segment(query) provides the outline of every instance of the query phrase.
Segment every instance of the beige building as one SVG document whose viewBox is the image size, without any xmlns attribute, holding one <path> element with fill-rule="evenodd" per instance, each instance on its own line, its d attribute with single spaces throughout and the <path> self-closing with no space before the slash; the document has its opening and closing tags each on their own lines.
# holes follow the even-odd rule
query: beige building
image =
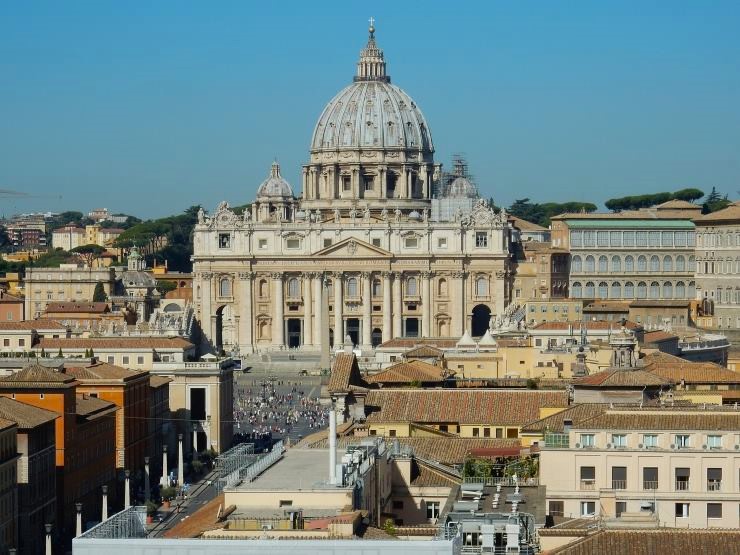
<svg viewBox="0 0 740 555">
<path fill-rule="evenodd" d="M 15 322 L 0 322 L 0 352 L 6 355 L 31 352 L 42 338 L 70 338 L 71 332 L 69 327 L 55 320 L 40 319 L 38 320 L 27 320 Z"/>
<path fill-rule="evenodd" d="M 625 300 L 640 299 L 693 299 L 695 295 L 695 256 L 694 252 L 695 236 L 693 218 L 699 215 L 700 207 L 683 201 L 670 201 L 654 208 L 601 214 L 565 214 L 552 218 L 552 246 L 570 250 L 570 264 L 569 293 L 571 298 Z"/>
<path fill-rule="evenodd" d="M 740 526 L 738 507 L 740 500 L 740 453 L 737 448 L 740 443 L 740 411 L 726 408 L 703 409 L 699 407 L 640 408 L 634 407 L 607 409 L 601 414 L 577 423 L 567 422 L 562 433 L 546 433 L 540 456 L 540 483 L 547 487 L 548 510 L 551 515 L 579 517 L 592 515 L 615 516 L 625 512 L 654 511 L 662 526 L 700 528 L 736 528 Z"/>
<path fill-rule="evenodd" d="M 518 245 L 516 263 L 512 294 L 513 300 L 520 303 L 535 299 L 544 300 L 552 298 L 565 300 L 568 296 L 569 258 L 569 254 L 567 250 L 560 248 L 553 248 L 550 242 L 528 241 Z"/>
<path fill-rule="evenodd" d="M 52 247 L 55 249 L 61 249 L 68 252 L 75 248 L 88 243 L 85 240 L 86 236 L 85 229 L 71 223 L 67 225 L 56 229 L 52 233 Z"/>
<path fill-rule="evenodd" d="M 30 268 L 26 269 L 25 286 L 25 313 L 27 318 L 37 318 L 45 311 L 48 303 L 54 301 L 92 301 L 95 288 L 98 283 L 102 283 L 107 296 L 112 294 L 115 280 L 115 273 L 113 269 L 93 269 L 72 264 L 62 264 L 57 268 Z"/>
<path fill-rule="evenodd" d="M 694 221 L 697 231 L 696 254 L 697 260 L 696 271 L 697 287 L 696 296 L 701 302 L 701 316 L 699 325 L 710 328 L 733 329 L 740 328 L 740 261 L 740 202 L 736 202 L 722 210 L 698 217 Z"/>
<path fill-rule="evenodd" d="M 466 330 L 480 337 L 489 326 L 490 316 L 502 313 L 510 298 L 509 231 L 506 213 L 496 214 L 483 198 L 471 203 L 469 212 L 457 211 L 443 219 L 431 219 L 432 193 L 439 175 L 430 130 L 418 105 L 403 91 L 389 82 L 382 50 L 377 47 L 372 28 L 367 46 L 362 50 L 354 81 L 327 104 L 314 129 L 308 164 L 303 167 L 302 195 L 297 199 L 275 162 L 268 177 L 260 186 L 251 209 L 238 216 L 223 202 L 212 215 L 200 214 L 194 235 L 194 301 L 207 342 L 219 349 L 239 349 L 242 353 L 268 349 L 300 348 L 316 349 L 328 340 L 321 337 L 328 326 L 329 340 L 339 347 L 348 335 L 352 343 L 368 348 L 394 337 L 460 336 Z M 461 182 L 448 188 L 449 193 L 469 200 L 474 187 L 461 176 Z"/>
</svg>

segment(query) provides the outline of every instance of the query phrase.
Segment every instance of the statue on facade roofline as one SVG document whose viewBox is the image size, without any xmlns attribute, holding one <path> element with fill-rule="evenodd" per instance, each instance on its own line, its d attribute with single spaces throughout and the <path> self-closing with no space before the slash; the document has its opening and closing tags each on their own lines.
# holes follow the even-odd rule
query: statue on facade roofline
<svg viewBox="0 0 740 555">
<path fill-rule="evenodd" d="M 340 212 L 339 208 L 335 208 L 334 211 L 334 219 L 335 223 L 340 223 L 341 219 L 340 214 Z"/>
<path fill-rule="evenodd" d="M 204 223 L 205 215 L 205 214 L 204 210 L 202 206 L 200 206 L 197 215 L 197 220 L 200 224 Z"/>
</svg>

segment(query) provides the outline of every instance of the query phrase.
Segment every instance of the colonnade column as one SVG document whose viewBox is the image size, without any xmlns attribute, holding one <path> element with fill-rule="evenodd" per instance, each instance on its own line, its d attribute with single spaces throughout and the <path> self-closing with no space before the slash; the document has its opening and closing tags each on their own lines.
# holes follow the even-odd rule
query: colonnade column
<svg viewBox="0 0 740 555">
<path fill-rule="evenodd" d="M 402 290 L 401 283 L 403 272 L 394 272 L 393 277 L 393 311 L 393 337 L 403 337 L 402 322 L 402 309 L 403 305 L 402 298 Z"/>
<path fill-rule="evenodd" d="M 421 272 L 422 288 L 422 316 L 421 337 L 431 337 L 431 314 L 432 310 L 431 301 L 431 286 L 432 272 Z"/>
<path fill-rule="evenodd" d="M 303 334 L 303 344 L 308 345 L 313 345 L 313 315 L 312 297 L 313 277 L 313 273 L 307 273 L 303 275 L 302 286 L 304 296 L 303 303 L 304 311 Z"/>
<path fill-rule="evenodd" d="M 392 307 L 391 282 L 392 272 L 383 272 L 382 276 L 383 280 L 383 318 L 382 341 L 385 342 L 393 338 L 392 319 Z"/>
<path fill-rule="evenodd" d="M 452 333 L 453 337 L 460 337 L 464 333 L 466 325 L 465 318 L 465 272 L 460 271 L 452 273 L 453 282 L 452 285 L 452 293 L 454 312 L 452 322 Z"/>
<path fill-rule="evenodd" d="M 343 307 L 343 272 L 336 272 L 333 276 L 334 298 L 334 344 L 335 348 L 343 346 L 344 338 Z"/>
<path fill-rule="evenodd" d="M 253 312 L 252 305 L 253 283 L 254 273 L 250 272 L 240 272 L 238 276 L 239 280 L 238 307 L 239 305 L 239 330 L 238 345 L 240 353 L 251 353 L 253 350 Z"/>
<path fill-rule="evenodd" d="M 325 347 L 322 343 L 325 339 L 323 333 L 323 329 L 325 325 L 323 318 L 323 297 L 322 293 L 323 281 L 323 275 L 320 273 L 316 274 L 312 274 L 312 286 L 314 287 L 315 317 L 314 321 L 315 325 L 314 330 L 314 343 L 322 349 L 322 353 Z"/>
<path fill-rule="evenodd" d="M 284 306 L 283 283 L 283 273 L 276 272 L 271 274 L 274 284 L 274 303 L 272 344 L 276 346 L 284 346 Z"/>
<path fill-rule="evenodd" d="M 364 272 L 361 274 L 362 282 L 362 302 L 363 310 L 362 333 L 362 344 L 364 348 L 370 348 L 372 344 L 372 310 L 371 287 L 371 272 Z"/>
</svg>

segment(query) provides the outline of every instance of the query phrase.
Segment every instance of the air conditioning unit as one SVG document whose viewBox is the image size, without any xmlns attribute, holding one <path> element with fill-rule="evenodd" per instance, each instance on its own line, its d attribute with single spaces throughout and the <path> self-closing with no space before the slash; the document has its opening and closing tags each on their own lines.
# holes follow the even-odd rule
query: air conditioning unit
<svg viewBox="0 0 740 555">
<path fill-rule="evenodd" d="M 612 445 L 611 443 L 607 443 L 606 446 L 607 449 L 609 449 L 613 446 Z"/>
<path fill-rule="evenodd" d="M 674 449 L 674 450 L 678 447 L 674 444 L 671 444 L 670 447 L 670 449 Z"/>
<path fill-rule="evenodd" d="M 708 448 L 708 445 L 704 444 L 703 446 L 702 444 L 702 449 L 705 450 L 709 449 Z"/>
<path fill-rule="evenodd" d="M 638 449 L 643 449 L 644 447 L 644 445 L 642 444 L 638 444 Z"/>
<path fill-rule="evenodd" d="M 740 450 L 740 444 L 736 445 L 734 447 L 735 450 Z"/>
<path fill-rule="evenodd" d="M 576 443 L 575 446 L 576 449 L 581 448 L 581 444 L 580 443 Z"/>
</svg>

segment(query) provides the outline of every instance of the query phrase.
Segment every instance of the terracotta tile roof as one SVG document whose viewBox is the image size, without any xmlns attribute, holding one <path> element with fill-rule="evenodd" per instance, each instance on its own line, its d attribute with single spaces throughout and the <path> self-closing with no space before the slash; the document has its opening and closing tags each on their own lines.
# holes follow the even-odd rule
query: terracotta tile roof
<svg viewBox="0 0 740 555">
<path fill-rule="evenodd" d="M 408 359 L 417 358 L 433 358 L 442 357 L 444 353 L 442 350 L 430 345 L 422 345 L 411 349 L 403 354 L 404 357 Z"/>
<path fill-rule="evenodd" d="M 728 410 L 700 411 L 682 405 L 681 408 L 641 410 L 633 407 L 628 411 L 608 410 L 601 414 L 573 426 L 573 429 L 598 430 L 663 430 L 668 431 L 711 430 L 736 432 L 740 427 L 740 411 Z"/>
<path fill-rule="evenodd" d="M 31 330 L 54 330 L 65 331 L 69 328 L 58 321 L 49 319 L 36 319 L 38 320 L 9 321 L 0 321 L 0 330 L 18 331 Z"/>
<path fill-rule="evenodd" d="M 132 370 L 107 363 L 99 362 L 92 365 L 81 367 L 66 367 L 63 373 L 73 376 L 82 383 L 89 381 L 121 381 L 123 382 L 143 376 L 148 372 L 136 370 Z"/>
<path fill-rule="evenodd" d="M 74 377 L 65 374 L 37 364 L 26 367 L 19 371 L 10 375 L 0 378 L 0 389 L 33 388 L 64 388 L 73 387 L 78 384 Z"/>
<path fill-rule="evenodd" d="M 0 418 L 13 421 L 17 423 L 19 428 L 25 430 L 34 428 L 48 422 L 52 422 L 60 416 L 57 413 L 14 400 L 9 397 L 0 396 Z"/>
<path fill-rule="evenodd" d="M 95 397 L 84 395 L 77 395 L 76 400 L 76 415 L 87 418 L 98 416 L 102 416 L 111 412 L 115 412 L 118 408 L 114 403 Z"/>
<path fill-rule="evenodd" d="M 399 348 L 408 349 L 422 345 L 430 345 L 441 349 L 450 348 L 454 348 L 458 342 L 458 338 L 394 338 L 381 344 L 378 348 Z"/>
<path fill-rule="evenodd" d="M 679 340 L 677 335 L 660 330 L 656 330 L 658 331 L 645 332 L 644 337 L 644 343 L 648 343 L 661 342 L 671 340 Z"/>
<path fill-rule="evenodd" d="M 0 430 L 4 430 L 11 427 L 18 426 L 17 422 L 13 420 L 8 420 L 0 417 Z"/>
<path fill-rule="evenodd" d="M 652 307 L 671 308 L 688 308 L 692 302 L 688 300 L 663 300 L 657 299 L 653 300 L 647 299 L 642 300 L 636 300 L 629 303 L 630 308 Z"/>
<path fill-rule="evenodd" d="M 94 338 L 80 338 L 64 339 L 42 338 L 36 347 L 39 349 L 44 348 L 47 350 L 52 349 L 82 349 L 93 348 L 94 350 L 103 349 L 186 349 L 194 347 L 191 343 L 182 338 L 176 337 L 171 338 L 165 337 L 160 338 L 140 337 L 98 337 Z"/>
<path fill-rule="evenodd" d="M 168 384 L 174 380 L 170 378 L 154 375 L 150 375 L 150 387 L 154 388 L 158 388 Z"/>
<path fill-rule="evenodd" d="M 456 390 L 452 389 L 418 390 L 411 389 L 393 390 L 370 390 L 366 399 L 366 409 L 378 408 L 367 416 L 367 422 L 403 422 L 481 424 L 520 426 L 539 418 L 539 408 L 545 404 L 559 404 L 564 407 L 568 405 L 568 395 L 566 391 L 508 390 Z"/>
<path fill-rule="evenodd" d="M 24 299 L 20 297 L 9 294 L 6 290 L 0 290 L 0 303 L 8 302 L 9 303 L 14 303 L 23 302 Z"/>
<path fill-rule="evenodd" d="M 740 201 L 738 201 L 721 210 L 695 218 L 694 221 L 697 225 L 711 225 L 715 223 L 723 222 L 740 221 Z"/>
<path fill-rule="evenodd" d="M 587 321 L 583 322 L 579 321 L 567 322 L 543 322 L 530 329 L 541 331 L 551 331 L 568 330 L 571 325 L 575 333 L 579 331 L 584 324 L 587 330 L 612 330 L 617 333 L 620 329 L 621 325 L 616 322 L 599 320 L 597 321 Z M 633 330 L 643 329 L 641 325 L 628 320 L 625 323 L 625 328 Z"/>
<path fill-rule="evenodd" d="M 644 358 L 644 370 L 654 374 L 674 384 L 679 384 L 683 381 L 687 384 L 740 384 L 740 374 L 712 362 L 693 362 L 661 353 L 651 353 Z"/>
<path fill-rule="evenodd" d="M 738 553 L 737 547 L 740 543 L 740 529 L 702 529 L 660 528 L 658 529 L 621 530 L 601 530 L 571 543 L 548 551 L 553 555 L 592 555 L 597 553 L 613 555 L 668 554 L 697 555 Z"/>
<path fill-rule="evenodd" d="M 411 485 L 417 487 L 454 487 L 460 483 L 460 480 L 456 480 L 436 470 L 430 466 L 420 461 L 415 460 L 412 470 L 412 474 Z"/>
<path fill-rule="evenodd" d="M 692 203 L 684 200 L 677 199 L 673 199 L 655 206 L 655 208 L 660 209 L 683 209 L 700 210 L 701 206 Z"/>
<path fill-rule="evenodd" d="M 338 353 L 335 358 L 331 371 L 328 387 L 329 392 L 347 392 L 355 388 L 364 388 L 368 385 L 363 379 L 360 373 L 356 358 L 353 353 Z"/>
<path fill-rule="evenodd" d="M 106 302 L 52 302 L 47 304 L 45 311 L 47 313 L 57 313 L 61 312 L 66 313 L 100 313 L 111 312 Z"/>
<path fill-rule="evenodd" d="M 538 433 L 547 431 L 551 432 L 560 433 L 564 432 L 564 420 L 571 420 L 573 425 L 577 425 L 583 422 L 601 414 L 609 407 L 605 404 L 589 403 L 584 403 L 572 406 L 548 417 L 531 422 L 522 428 L 522 433 Z"/>
<path fill-rule="evenodd" d="M 541 226 L 532 222 L 523 219 L 509 214 L 508 216 L 508 220 L 513 223 L 514 226 L 522 231 L 547 231 L 547 228 Z"/>
<path fill-rule="evenodd" d="M 660 386 L 669 385 L 671 382 L 653 373 L 642 370 L 632 370 L 608 369 L 573 380 L 572 384 L 577 387 L 629 387 Z"/>
<path fill-rule="evenodd" d="M 396 383 L 409 384 L 416 381 L 429 383 L 430 382 L 442 383 L 446 378 L 447 374 L 443 368 L 425 362 L 420 360 L 413 360 L 408 362 L 400 362 L 393 365 L 378 373 L 366 378 L 367 383 L 386 383 L 391 384 Z"/>
</svg>

